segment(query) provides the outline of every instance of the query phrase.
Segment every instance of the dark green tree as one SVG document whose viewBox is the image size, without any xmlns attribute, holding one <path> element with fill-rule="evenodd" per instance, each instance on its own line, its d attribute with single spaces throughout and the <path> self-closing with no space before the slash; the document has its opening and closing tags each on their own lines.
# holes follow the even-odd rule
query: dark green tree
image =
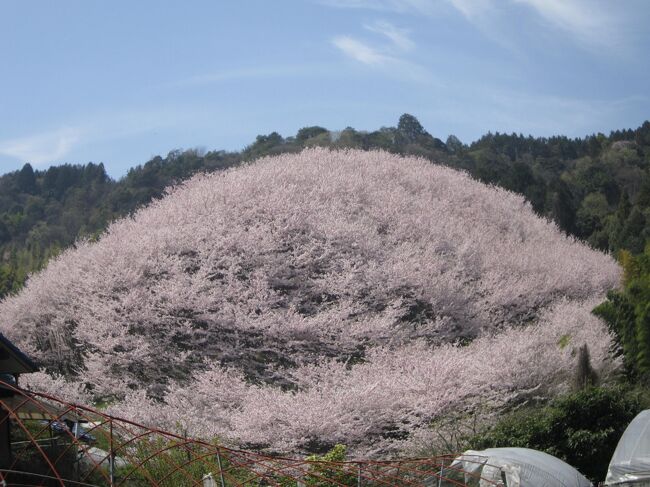
<svg viewBox="0 0 650 487">
<path fill-rule="evenodd" d="M 1 245 L 10 241 L 11 239 L 11 234 L 8 227 L 2 219 L 0 219 L 0 245 Z"/>
<path fill-rule="evenodd" d="M 322 127 L 318 126 L 311 126 L 305 127 L 300 129 L 297 133 L 295 137 L 296 141 L 302 143 L 311 138 L 328 132 L 328 130 Z"/>
<path fill-rule="evenodd" d="M 458 153 L 462 151 L 465 146 L 464 145 L 456 136 L 452 134 L 453 135 L 449 135 L 447 139 L 445 144 L 448 149 L 451 153 Z"/>
<path fill-rule="evenodd" d="M 564 181 L 557 179 L 550 184 L 547 205 L 551 217 L 558 225 L 563 230 L 568 233 L 573 233 L 575 229 L 576 208 L 574 199 L 568 186 Z"/>
<path fill-rule="evenodd" d="M 36 177 L 34 171 L 32 167 L 28 162 L 23 167 L 18 174 L 17 181 L 18 191 L 29 194 L 34 194 L 37 190 Z"/>
<path fill-rule="evenodd" d="M 597 385 L 598 379 L 598 375 L 592 366 L 588 346 L 585 344 L 579 348 L 578 354 L 578 358 L 575 376 L 575 383 L 576 389 L 580 390 Z"/>
<path fill-rule="evenodd" d="M 401 115 L 398 122 L 397 131 L 409 142 L 414 142 L 418 140 L 418 138 L 428 134 L 418 120 L 414 116 L 404 113 L 406 114 Z"/>
<path fill-rule="evenodd" d="M 629 378 L 633 380 L 640 380 L 646 383 L 650 381 L 650 245 L 642 254 L 635 256 L 626 250 L 619 253 L 619 259 L 624 269 L 624 288 L 620 291 L 613 290 L 608 293 L 606 301 L 595 308 L 594 313 L 606 321 L 614 337 L 616 345 L 616 352 L 623 355 L 626 371 Z"/>
</svg>

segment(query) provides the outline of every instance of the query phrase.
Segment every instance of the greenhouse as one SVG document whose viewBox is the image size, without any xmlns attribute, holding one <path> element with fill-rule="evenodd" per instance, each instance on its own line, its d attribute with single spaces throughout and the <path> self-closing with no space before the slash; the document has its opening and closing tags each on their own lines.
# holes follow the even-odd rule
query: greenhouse
<svg viewBox="0 0 650 487">
<path fill-rule="evenodd" d="M 637 486 L 650 486 L 650 410 L 645 410 L 635 417 L 626 429 L 619 442 L 610 463 L 606 479 L 605 485 Z"/>
<path fill-rule="evenodd" d="M 480 486 L 497 485 L 502 481 L 506 487 L 589 487 L 593 484 L 577 470 L 562 460 L 543 452 L 526 448 L 491 448 L 483 450 L 468 450 L 455 460 L 452 466 L 463 470 L 468 477 L 472 475 L 481 475 Z"/>
</svg>

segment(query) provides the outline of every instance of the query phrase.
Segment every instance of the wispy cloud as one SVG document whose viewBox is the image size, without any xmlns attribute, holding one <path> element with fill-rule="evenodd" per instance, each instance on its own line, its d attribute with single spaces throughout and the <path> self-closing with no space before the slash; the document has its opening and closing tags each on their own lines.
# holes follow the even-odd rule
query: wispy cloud
<svg viewBox="0 0 650 487">
<path fill-rule="evenodd" d="M 473 24 L 488 34 L 495 31 L 508 31 L 507 15 L 514 16 L 519 15 L 513 7 L 519 5 L 524 5 L 548 26 L 562 31 L 584 46 L 607 46 L 614 47 L 625 36 L 625 31 L 620 24 L 624 9 L 616 2 L 600 0 L 316 0 L 321 4 L 338 8 L 350 8 L 433 16 L 438 15 L 451 7 Z M 499 36 L 490 37 L 504 37 L 502 32 Z"/>
<path fill-rule="evenodd" d="M 378 20 L 372 23 L 364 24 L 364 29 L 381 37 L 379 41 L 375 35 L 372 42 L 348 35 L 337 36 L 331 40 L 332 44 L 348 57 L 362 64 L 379 69 L 387 76 L 423 83 L 438 83 L 437 79 L 423 66 L 413 61 L 406 55 L 417 47 L 409 36 L 409 30 L 398 27 L 386 20 Z"/>
<path fill-rule="evenodd" d="M 411 82 L 431 84 L 439 84 L 440 82 L 428 69 L 416 63 L 390 54 L 386 48 L 379 46 L 373 46 L 365 42 L 349 36 L 340 36 L 332 39 L 332 44 L 347 56 L 355 61 L 380 71 L 383 75 Z"/>
<path fill-rule="evenodd" d="M 338 36 L 333 39 L 332 42 L 336 47 L 349 57 L 364 64 L 371 65 L 385 65 L 392 61 L 392 58 L 383 54 L 378 50 L 370 45 L 349 36 Z"/>
<path fill-rule="evenodd" d="M 37 165 L 60 159 L 66 156 L 75 145 L 80 141 L 83 131 L 75 127 L 63 127 L 50 132 L 46 132 L 23 137 L 0 141 L 0 153 L 19 160 Z"/>
<path fill-rule="evenodd" d="M 196 114 L 192 111 L 171 107 L 151 110 L 129 110 L 97 114 L 52 129 L 2 140 L 0 140 L 0 154 L 13 158 L 25 163 L 30 163 L 37 166 L 57 162 L 62 162 L 72 152 L 81 146 L 103 141 L 117 140 L 135 135 L 153 131 L 161 128 L 182 124 L 189 120 L 196 119 Z"/>
<path fill-rule="evenodd" d="M 415 47 L 415 43 L 410 39 L 408 30 L 406 29 L 399 28 L 386 21 L 377 21 L 371 24 L 365 24 L 364 28 L 369 31 L 379 34 L 387 38 L 397 47 L 405 51 L 413 49 Z"/>
<path fill-rule="evenodd" d="M 612 10 L 617 8 L 614 3 L 609 4 L 609 13 L 606 5 L 595 1 L 586 2 L 582 0 L 512 0 L 516 3 L 524 4 L 530 7 L 541 17 L 555 27 L 565 31 L 579 40 L 591 44 L 608 44 L 614 32 L 614 20 L 616 16 Z"/>
<path fill-rule="evenodd" d="M 480 15 L 484 14 L 493 8 L 492 1 L 490 0 L 445 0 L 468 19 L 473 20 L 477 19 Z"/>
</svg>

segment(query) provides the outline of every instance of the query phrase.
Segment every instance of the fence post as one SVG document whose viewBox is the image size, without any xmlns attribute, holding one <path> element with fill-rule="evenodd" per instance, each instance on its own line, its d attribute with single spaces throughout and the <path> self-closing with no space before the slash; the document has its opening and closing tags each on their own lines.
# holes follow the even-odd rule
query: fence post
<svg viewBox="0 0 650 487">
<path fill-rule="evenodd" d="M 439 473 L 438 487 L 441 487 L 444 473 L 444 457 L 442 460 L 441 458 L 440 475 Z"/>
<path fill-rule="evenodd" d="M 114 487 L 114 473 L 115 455 L 113 447 L 113 423 L 112 418 L 109 421 L 109 430 L 110 434 L 109 439 L 109 471 L 110 487 Z"/>
<path fill-rule="evenodd" d="M 361 463 L 357 464 L 358 469 L 357 476 L 357 487 L 361 487 Z"/>
<path fill-rule="evenodd" d="M 216 453 L 218 465 L 220 478 L 221 487 L 225 487 L 225 483 L 224 478 L 222 464 L 220 453 L 218 447 L 217 450 L 217 455 Z"/>
<path fill-rule="evenodd" d="M 74 418 L 75 422 L 73 423 L 74 445 L 75 458 L 74 471 L 74 480 L 79 480 L 80 474 L 80 466 L 81 458 L 83 454 L 79 444 L 79 415 L 77 410 L 75 407 L 74 412 Z"/>
</svg>

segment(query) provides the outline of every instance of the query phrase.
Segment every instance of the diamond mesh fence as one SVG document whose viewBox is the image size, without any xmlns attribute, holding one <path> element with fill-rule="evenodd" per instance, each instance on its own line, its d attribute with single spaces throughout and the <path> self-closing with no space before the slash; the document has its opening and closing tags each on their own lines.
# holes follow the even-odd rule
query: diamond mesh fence
<svg viewBox="0 0 650 487">
<path fill-rule="evenodd" d="M 284 487 L 343 486 L 426 486 L 431 487 L 504 485 L 491 474 L 489 480 L 469 471 L 465 463 L 474 461 L 488 468 L 484 459 L 456 461 L 457 455 L 381 461 L 365 460 L 334 462 L 269 455 L 234 449 L 204 440 L 188 438 L 109 415 L 95 409 L 69 403 L 48 395 L 27 391 L 12 384 L 0 381 L 0 486 L 156 486 L 245 487 L 280 486 Z"/>
</svg>

